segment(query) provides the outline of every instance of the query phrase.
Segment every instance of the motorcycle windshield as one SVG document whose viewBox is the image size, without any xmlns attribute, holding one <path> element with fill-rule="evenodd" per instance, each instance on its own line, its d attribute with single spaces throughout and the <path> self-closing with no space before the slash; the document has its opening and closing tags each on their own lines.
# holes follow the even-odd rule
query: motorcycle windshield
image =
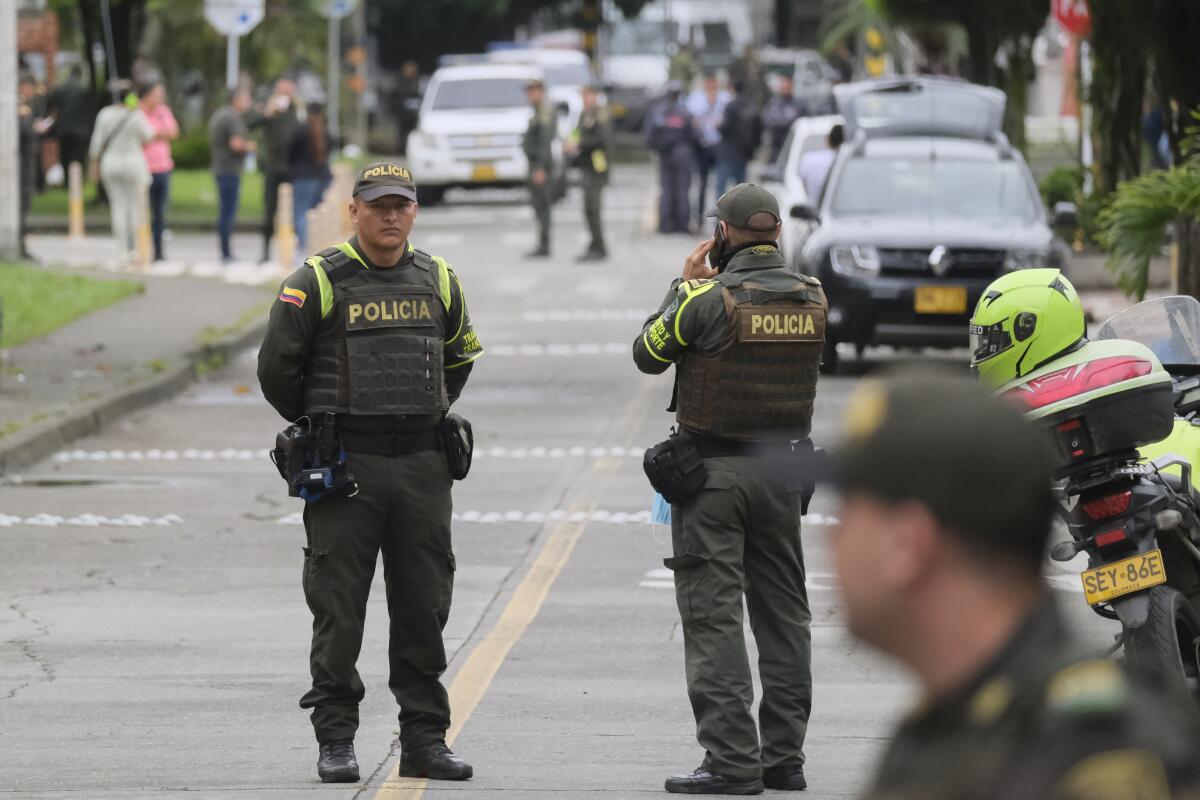
<svg viewBox="0 0 1200 800">
<path fill-rule="evenodd" d="M 1145 301 L 1129 308 L 1112 317 L 1101 326 L 1096 339 L 1119 339 L 1136 341 L 1150 348 L 1164 365 L 1200 365 L 1200 301 L 1190 296 L 1170 296 Z"/>
</svg>

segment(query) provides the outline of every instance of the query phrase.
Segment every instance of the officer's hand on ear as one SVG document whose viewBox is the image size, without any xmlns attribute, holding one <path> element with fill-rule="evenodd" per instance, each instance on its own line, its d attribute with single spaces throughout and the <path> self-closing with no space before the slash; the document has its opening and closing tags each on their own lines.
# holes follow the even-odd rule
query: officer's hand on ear
<svg viewBox="0 0 1200 800">
<path fill-rule="evenodd" d="M 717 275 L 719 271 L 706 264 L 706 257 L 715 245 L 715 240 L 709 239 L 700 243 L 694 251 L 685 259 L 682 277 L 684 281 L 696 279 L 708 279 Z"/>
</svg>

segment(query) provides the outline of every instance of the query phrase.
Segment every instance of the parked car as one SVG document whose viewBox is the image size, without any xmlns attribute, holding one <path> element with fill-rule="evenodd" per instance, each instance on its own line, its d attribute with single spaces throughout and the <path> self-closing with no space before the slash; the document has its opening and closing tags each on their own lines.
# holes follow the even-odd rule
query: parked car
<svg viewBox="0 0 1200 800">
<path fill-rule="evenodd" d="M 816 50 L 767 47 L 762 49 L 760 56 L 768 89 L 772 94 L 777 93 L 780 80 L 785 77 L 793 78 L 794 84 L 793 95 L 803 102 L 809 115 L 825 115 L 835 113 L 833 87 L 840 76 Z"/>
<path fill-rule="evenodd" d="M 528 162 L 521 148 L 522 139 L 532 113 L 526 97 L 525 86 L 530 79 L 545 79 L 542 70 L 532 65 L 485 63 L 440 68 L 432 76 L 422 101 L 417 128 L 408 138 L 408 162 L 418 182 L 418 196 L 422 204 L 432 205 L 441 201 L 446 190 L 453 187 L 513 186 L 523 185 L 527 179 Z M 561 164 L 561 145 L 556 143 L 556 161 Z"/>
<path fill-rule="evenodd" d="M 519 48 L 493 51 L 487 55 L 491 62 L 505 64 L 528 64 L 540 68 L 545 76 L 548 100 L 556 105 L 565 106 L 565 113 L 560 115 L 559 136 L 567 136 L 577 127 L 583 104 L 582 91 L 585 86 L 595 82 L 587 55 L 580 50 L 540 48 Z"/>
<path fill-rule="evenodd" d="M 837 369 L 837 343 L 852 343 L 860 353 L 869 345 L 965 347 L 969 314 L 986 286 L 1003 272 L 1032 267 L 1066 267 L 1068 249 L 1051 228 L 1075 225 L 1075 207 L 1060 203 L 1050 220 L 1025 162 L 1000 131 L 1006 98 L 1000 90 L 942 78 L 890 78 L 835 87 L 847 138 L 834 163 L 818 205 L 794 204 L 787 210 L 790 218 L 818 223 L 799 251 L 796 268 L 822 279 L 829 302 L 825 369 Z"/>
</svg>

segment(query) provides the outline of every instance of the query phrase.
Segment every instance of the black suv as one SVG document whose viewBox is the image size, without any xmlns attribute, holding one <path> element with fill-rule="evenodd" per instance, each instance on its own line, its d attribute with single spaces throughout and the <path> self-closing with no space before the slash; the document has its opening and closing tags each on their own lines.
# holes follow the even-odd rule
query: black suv
<svg viewBox="0 0 1200 800">
<path fill-rule="evenodd" d="M 835 90 L 848 137 L 831 169 L 817 208 L 794 206 L 789 214 L 818 223 L 800 251 L 798 269 L 821 278 L 829 301 L 825 370 L 836 370 L 838 342 L 853 343 L 860 354 L 869 345 L 965 347 L 969 315 L 986 286 L 1005 271 L 1035 267 L 1064 267 L 1068 249 L 1054 234 L 1027 165 L 999 130 L 1006 100 L 1000 90 L 940 78 L 898 78 L 843 85 Z M 1064 203 L 1056 207 L 1054 225 L 1074 225 L 1075 207 Z"/>
</svg>

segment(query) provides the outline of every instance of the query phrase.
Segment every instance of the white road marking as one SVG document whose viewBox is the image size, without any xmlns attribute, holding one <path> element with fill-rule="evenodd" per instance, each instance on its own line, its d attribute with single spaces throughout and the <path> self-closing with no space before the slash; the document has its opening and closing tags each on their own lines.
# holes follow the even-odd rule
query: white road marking
<svg viewBox="0 0 1200 800">
<path fill-rule="evenodd" d="M 87 513 L 68 517 L 47 513 L 43 513 L 28 517 L 22 517 L 0 513 L 0 527 L 13 527 L 22 526 L 45 527 L 75 526 L 88 527 L 140 527 L 153 526 L 164 527 L 184 522 L 183 518 L 175 514 L 154 517 L 132 514 L 127 514 L 117 517 L 112 517 Z"/>
<path fill-rule="evenodd" d="M 527 310 L 522 312 L 521 321 L 538 323 L 551 322 L 629 321 L 643 322 L 650 314 L 650 310 L 644 309 L 551 309 L 547 310 Z"/>
<path fill-rule="evenodd" d="M 649 510 L 633 512 L 614 512 L 603 510 L 569 512 L 561 509 L 545 512 L 525 512 L 517 510 L 499 511 L 485 511 L 472 510 L 453 512 L 453 521 L 484 524 L 513 523 L 536 523 L 553 522 L 596 523 L 618 525 L 649 525 L 651 515 Z M 276 524 L 303 524 L 302 513 L 298 511 L 280 517 L 276 520 Z M 825 525 L 833 518 L 811 515 L 805 518 L 808 524 Z M 816 522 L 811 521 L 813 517 L 818 518 Z"/>
<path fill-rule="evenodd" d="M 627 342 L 610 342 L 608 343 L 560 344 L 491 345 L 486 347 L 486 354 L 498 357 L 529 356 L 544 356 L 563 357 L 629 355 L 631 351 L 631 344 Z"/>
</svg>

